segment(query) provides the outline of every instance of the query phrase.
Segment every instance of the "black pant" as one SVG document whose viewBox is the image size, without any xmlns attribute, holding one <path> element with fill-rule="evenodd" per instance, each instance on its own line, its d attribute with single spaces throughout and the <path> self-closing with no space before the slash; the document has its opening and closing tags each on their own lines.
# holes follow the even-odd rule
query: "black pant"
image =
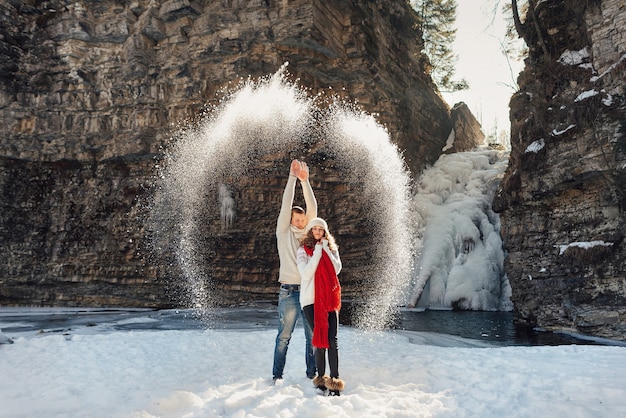
<svg viewBox="0 0 626 418">
<path fill-rule="evenodd" d="M 328 333 L 329 346 L 328 351 L 328 360 L 330 371 L 330 377 L 339 378 L 338 365 L 338 345 L 337 341 L 338 323 L 338 317 L 337 312 L 333 311 L 328 313 L 328 322 L 329 326 Z M 317 371 L 319 376 L 324 376 L 326 368 L 326 353 L 327 349 L 314 347 Z M 304 307 L 303 310 L 307 321 L 312 329 L 314 329 L 314 305 L 311 304 Z"/>
</svg>

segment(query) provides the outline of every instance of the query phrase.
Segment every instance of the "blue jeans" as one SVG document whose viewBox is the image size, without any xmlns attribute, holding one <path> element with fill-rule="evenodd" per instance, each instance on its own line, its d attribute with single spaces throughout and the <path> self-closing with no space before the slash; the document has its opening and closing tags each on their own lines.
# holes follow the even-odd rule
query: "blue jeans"
<svg viewBox="0 0 626 418">
<path fill-rule="evenodd" d="M 281 285 L 278 303 L 279 324 L 274 353 L 273 374 L 273 378 L 282 378 L 286 360 L 286 356 L 290 339 L 299 317 L 304 327 L 306 345 L 305 346 L 306 375 L 310 378 L 314 377 L 316 373 L 315 358 L 311 342 L 312 340 L 312 330 L 308 323 L 305 319 L 299 301 L 299 289 L 288 288 L 288 285 Z"/>
</svg>

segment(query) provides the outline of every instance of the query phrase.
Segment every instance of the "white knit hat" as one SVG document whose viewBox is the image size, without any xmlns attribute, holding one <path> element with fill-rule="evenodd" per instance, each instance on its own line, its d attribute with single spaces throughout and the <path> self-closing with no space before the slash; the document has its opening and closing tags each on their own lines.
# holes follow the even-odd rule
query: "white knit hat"
<svg viewBox="0 0 626 418">
<path fill-rule="evenodd" d="M 305 233 L 309 233 L 308 232 L 311 228 L 315 226 L 319 226 L 323 227 L 325 231 L 328 231 L 328 227 L 326 222 L 324 219 L 320 218 L 312 218 L 308 223 L 305 229 Z"/>
</svg>

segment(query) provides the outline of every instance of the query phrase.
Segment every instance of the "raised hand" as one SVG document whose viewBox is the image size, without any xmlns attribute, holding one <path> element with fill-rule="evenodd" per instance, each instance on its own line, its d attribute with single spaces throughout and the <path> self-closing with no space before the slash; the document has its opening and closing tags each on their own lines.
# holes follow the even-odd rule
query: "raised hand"
<svg viewBox="0 0 626 418">
<path fill-rule="evenodd" d="M 292 160 L 290 168 L 290 174 L 295 176 L 299 178 L 300 177 L 301 165 L 300 161 L 299 161 L 295 159 L 293 160 Z"/>
<path fill-rule="evenodd" d="M 308 180 L 309 176 L 309 169 L 306 163 L 304 162 L 300 162 L 301 166 L 299 173 L 297 175 L 298 178 L 303 182 Z"/>
</svg>

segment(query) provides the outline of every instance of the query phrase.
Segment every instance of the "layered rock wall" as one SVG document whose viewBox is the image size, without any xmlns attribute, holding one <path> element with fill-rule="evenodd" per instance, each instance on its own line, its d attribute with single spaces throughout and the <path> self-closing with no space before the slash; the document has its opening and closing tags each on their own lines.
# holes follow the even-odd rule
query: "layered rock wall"
<svg viewBox="0 0 626 418">
<path fill-rule="evenodd" d="M 465 103 L 461 102 L 454 105 L 451 110 L 451 117 L 453 125 L 453 129 L 446 145 L 443 150 L 447 153 L 460 152 L 468 151 L 485 144 L 485 137 L 480 125 Z"/>
<path fill-rule="evenodd" d="M 205 105 L 219 101 L 220 91 L 241 78 L 271 75 L 288 61 L 288 72 L 313 94 L 330 92 L 350 98 L 385 124 L 414 174 L 438 157 L 452 128 L 448 107 L 437 94 L 430 79 L 412 9 L 404 2 L 377 0 L 359 2 L 347 1 L 299 0 L 267 1 L 209 0 L 65 1 L 24 2 L 1 0 L 0 5 L 0 197 L 0 304 L 119 306 L 171 306 L 167 266 L 152 262 L 145 226 L 147 192 L 153 183 L 162 150 L 178 127 L 200 118 Z M 278 261 L 272 236 L 289 155 L 281 155 L 267 169 L 275 177 L 265 180 L 268 221 L 239 216 L 231 232 L 238 237 L 220 244 L 223 266 L 212 272 L 233 300 L 252 295 L 274 297 Z M 315 173 L 322 203 L 343 186 Z M 337 220 L 348 226 L 359 209 L 343 203 Z M 347 252 L 345 262 L 358 266 L 365 252 Z M 237 259 L 227 253 L 230 244 L 237 246 Z M 359 236 L 351 240 L 357 249 Z"/>
<path fill-rule="evenodd" d="M 508 253 L 505 266 L 513 292 L 512 300 L 519 320 L 547 329 L 563 330 L 609 338 L 626 339 L 626 155 L 626 98 L 624 88 L 626 76 L 626 7 L 622 1 L 608 0 L 587 2 L 549 0 L 540 2 L 535 10 L 541 37 L 531 28 L 535 26 L 529 17 L 526 22 L 526 39 L 530 53 L 519 79 L 520 91 L 511 99 L 511 153 L 509 166 L 493 208 L 500 213 L 503 239 Z"/>
</svg>

